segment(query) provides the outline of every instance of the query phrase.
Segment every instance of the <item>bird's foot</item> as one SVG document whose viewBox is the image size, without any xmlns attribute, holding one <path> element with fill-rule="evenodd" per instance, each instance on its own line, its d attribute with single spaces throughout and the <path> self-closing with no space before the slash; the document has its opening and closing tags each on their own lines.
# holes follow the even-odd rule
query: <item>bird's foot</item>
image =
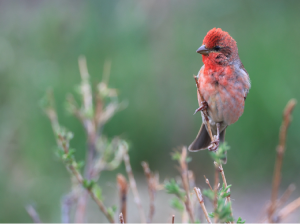
<svg viewBox="0 0 300 224">
<path fill-rule="evenodd" d="M 202 101 L 200 107 L 195 110 L 194 114 L 195 114 L 200 111 L 202 111 L 208 108 L 208 105 L 206 101 Z"/>
<path fill-rule="evenodd" d="M 213 152 L 217 151 L 217 150 L 219 146 L 219 139 L 215 139 L 217 140 L 212 141 L 208 148 L 209 151 L 215 151 Z"/>
</svg>

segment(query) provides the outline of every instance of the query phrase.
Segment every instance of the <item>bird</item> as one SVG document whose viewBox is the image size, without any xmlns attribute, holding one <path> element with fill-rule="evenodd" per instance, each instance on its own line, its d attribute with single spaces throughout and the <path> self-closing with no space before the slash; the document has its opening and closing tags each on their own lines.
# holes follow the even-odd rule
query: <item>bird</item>
<svg viewBox="0 0 300 224">
<path fill-rule="evenodd" d="M 202 46 L 199 47 L 196 52 L 202 55 L 203 66 L 201 68 L 196 77 L 198 90 L 197 93 L 199 107 L 194 113 L 201 111 L 202 119 L 202 124 L 198 133 L 195 139 L 190 145 L 188 149 L 193 152 L 206 149 L 207 148 L 212 151 L 217 150 L 219 143 L 225 141 L 225 132 L 227 127 L 237 121 L 244 111 L 245 101 L 250 89 L 251 85 L 249 76 L 240 59 L 236 42 L 228 33 L 220 28 L 212 28 L 206 35 L 203 40 Z M 211 129 L 212 134 L 215 136 L 214 141 L 212 142 L 208 132 L 207 122 L 203 114 L 204 109 L 207 111 L 208 119 Z M 224 163 L 228 162 L 225 154 L 225 156 Z M 202 98 L 199 93 L 200 91 Z"/>
</svg>

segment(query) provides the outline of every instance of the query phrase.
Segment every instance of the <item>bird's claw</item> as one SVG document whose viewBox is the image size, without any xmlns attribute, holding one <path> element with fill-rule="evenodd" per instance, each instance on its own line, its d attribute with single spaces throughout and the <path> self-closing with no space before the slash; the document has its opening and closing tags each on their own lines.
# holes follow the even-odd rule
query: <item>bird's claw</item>
<svg viewBox="0 0 300 224">
<path fill-rule="evenodd" d="M 219 139 L 212 141 L 208 148 L 209 151 L 217 151 L 217 150 L 219 146 Z"/>
<path fill-rule="evenodd" d="M 200 111 L 202 111 L 208 108 L 208 105 L 206 101 L 202 101 L 200 107 L 195 110 L 194 114 L 195 114 Z"/>
</svg>

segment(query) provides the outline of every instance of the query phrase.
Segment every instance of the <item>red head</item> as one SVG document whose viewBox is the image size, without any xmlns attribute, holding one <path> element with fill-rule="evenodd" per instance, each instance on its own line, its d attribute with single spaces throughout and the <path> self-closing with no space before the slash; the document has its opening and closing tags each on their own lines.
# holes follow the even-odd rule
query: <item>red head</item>
<svg viewBox="0 0 300 224">
<path fill-rule="evenodd" d="M 204 64 L 227 65 L 232 63 L 238 56 L 238 49 L 236 43 L 236 42 L 227 32 L 223 31 L 219 28 L 213 28 L 208 32 L 203 41 L 203 45 L 197 50 L 197 53 L 199 53 L 203 55 L 203 60 Z"/>
</svg>

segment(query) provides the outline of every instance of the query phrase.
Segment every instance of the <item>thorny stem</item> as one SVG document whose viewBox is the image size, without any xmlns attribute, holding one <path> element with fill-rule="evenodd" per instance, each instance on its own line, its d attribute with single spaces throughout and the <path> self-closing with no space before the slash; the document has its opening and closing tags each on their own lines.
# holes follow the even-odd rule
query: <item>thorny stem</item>
<svg viewBox="0 0 300 224">
<path fill-rule="evenodd" d="M 208 212 L 207 211 L 204 203 L 202 194 L 200 188 L 194 187 L 194 190 L 195 192 L 201 207 L 203 211 L 205 216 L 208 223 L 212 223 L 208 215 Z"/>
<path fill-rule="evenodd" d="M 127 214 L 127 198 L 128 186 L 126 179 L 122 174 L 118 174 L 117 177 L 117 182 L 119 190 L 120 200 L 121 213 L 123 218 L 123 221 L 126 222 Z"/>
<path fill-rule="evenodd" d="M 145 175 L 147 179 L 148 187 L 149 197 L 150 199 L 149 214 L 148 222 L 151 223 L 154 215 L 155 209 L 154 201 L 156 189 L 155 182 L 154 178 L 149 167 L 148 163 L 143 161 L 142 164 L 142 166 L 144 170 Z"/>
<path fill-rule="evenodd" d="M 39 215 L 36 210 L 35 210 L 33 206 L 30 205 L 26 206 L 26 208 L 27 212 L 35 224 L 36 223 L 41 223 L 41 221 L 39 217 Z"/>
<path fill-rule="evenodd" d="M 184 189 L 186 193 L 186 199 L 185 201 L 186 209 L 189 215 L 191 222 L 193 223 L 195 222 L 194 217 L 193 210 L 192 212 L 191 204 L 189 188 L 188 171 L 187 162 L 186 164 L 187 151 L 186 147 L 183 147 L 181 157 L 180 159 L 181 175 L 183 186 Z"/>
<path fill-rule="evenodd" d="M 144 212 L 142 206 L 138 191 L 136 185 L 136 184 L 132 171 L 130 163 L 130 160 L 127 152 L 125 152 L 123 158 L 125 164 L 126 170 L 126 171 L 128 175 L 130 185 L 134 198 L 136 204 L 138 208 L 141 220 L 142 223 L 146 223 L 146 220 Z"/>
<path fill-rule="evenodd" d="M 290 124 L 291 120 L 291 114 L 296 104 L 296 100 L 295 99 L 291 99 L 288 103 L 284 110 L 283 115 L 283 119 L 282 124 L 280 128 L 279 139 L 279 143 L 277 149 L 277 156 L 275 164 L 275 169 L 273 179 L 273 183 L 271 197 L 271 202 L 268 213 L 269 222 L 272 222 L 272 217 L 276 209 L 276 202 L 278 197 L 278 193 L 281 176 L 281 170 L 283 157 L 285 150 L 286 140 L 287 130 Z"/>
</svg>

